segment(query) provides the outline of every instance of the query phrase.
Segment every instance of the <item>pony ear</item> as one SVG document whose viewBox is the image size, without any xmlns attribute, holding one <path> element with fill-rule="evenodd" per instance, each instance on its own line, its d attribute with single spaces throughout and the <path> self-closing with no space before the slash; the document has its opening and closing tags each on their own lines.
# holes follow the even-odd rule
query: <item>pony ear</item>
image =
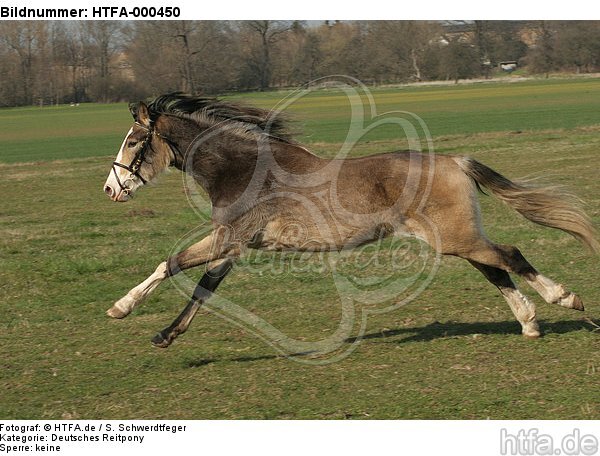
<svg viewBox="0 0 600 456">
<path fill-rule="evenodd" d="M 129 109 L 135 121 L 148 128 L 150 127 L 151 123 L 150 115 L 149 110 L 147 106 L 144 102 L 141 101 L 137 103 L 133 103 L 129 105 Z"/>
<path fill-rule="evenodd" d="M 128 107 L 131 114 L 136 122 L 137 122 L 138 118 L 137 113 L 138 103 L 130 103 Z"/>
</svg>

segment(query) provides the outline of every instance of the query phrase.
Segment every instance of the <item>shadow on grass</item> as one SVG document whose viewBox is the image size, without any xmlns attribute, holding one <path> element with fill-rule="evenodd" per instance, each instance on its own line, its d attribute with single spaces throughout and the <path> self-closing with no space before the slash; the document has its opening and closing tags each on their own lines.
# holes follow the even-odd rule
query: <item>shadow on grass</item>
<svg viewBox="0 0 600 456">
<path fill-rule="evenodd" d="M 437 321 L 421 327 L 407 327 L 366 334 L 362 338 L 354 337 L 346 339 L 346 343 L 353 343 L 360 339 L 380 339 L 409 334 L 413 335 L 393 341 L 398 343 L 430 341 L 431 340 L 456 336 L 468 336 L 476 334 L 520 335 L 520 325 L 515 321 L 489 322 L 476 322 L 472 323 L 450 322 L 441 323 Z M 570 320 L 551 322 L 539 321 L 542 335 L 561 334 L 583 330 L 590 332 L 600 332 L 600 322 L 591 320 Z"/>
<path fill-rule="evenodd" d="M 266 355 L 246 356 L 242 357 L 226 358 L 219 359 L 211 358 L 188 361 L 186 364 L 187 367 L 192 368 L 200 367 L 217 362 L 249 362 L 265 360 L 283 359 L 293 357 L 297 357 L 309 355 L 315 353 L 310 351 L 308 352 L 303 352 L 295 353 L 287 355 L 280 354 Z"/>
<path fill-rule="evenodd" d="M 520 335 L 520 325 L 515 321 L 487 322 L 474 322 L 470 323 L 460 322 L 448 322 L 442 323 L 437 321 L 424 326 L 401 328 L 366 334 L 360 338 L 354 337 L 346 339 L 345 343 L 353 343 L 360 339 L 364 340 L 393 338 L 397 336 L 408 335 L 408 337 L 390 340 L 389 343 L 423 342 L 438 339 L 460 336 L 471 336 L 475 334 Z M 582 319 L 580 320 L 566 320 L 553 322 L 539 321 L 541 329 L 544 335 L 555 334 L 562 334 L 584 330 L 591 333 L 595 332 L 600 335 L 600 321 Z M 299 357 L 313 354 L 316 352 L 300 352 L 287 355 L 279 354 L 248 356 L 228 358 L 210 358 L 187 361 L 184 365 L 189 368 L 195 368 L 218 362 L 237 362 L 242 363 L 267 360 L 283 359 L 293 357 Z"/>
<path fill-rule="evenodd" d="M 210 358 L 206 358 L 208 359 L 204 359 L 192 360 L 185 363 L 186 367 L 191 368 L 196 368 L 200 367 L 220 361 L 218 359 Z"/>
</svg>

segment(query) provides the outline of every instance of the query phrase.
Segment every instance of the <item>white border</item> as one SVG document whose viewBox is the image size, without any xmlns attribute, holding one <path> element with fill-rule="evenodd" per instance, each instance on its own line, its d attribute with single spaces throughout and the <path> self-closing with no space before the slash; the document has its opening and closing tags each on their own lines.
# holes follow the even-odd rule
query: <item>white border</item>
<svg viewBox="0 0 600 456">
<path fill-rule="evenodd" d="M 84 1 L 66 0 L 49 1 L 35 0 L 23 2 L 10 1 L 2 2 L 2 6 L 12 6 L 34 8 L 88 8 L 106 6 L 147 7 L 178 6 L 183 14 L 178 19 L 193 20 L 235 20 L 258 19 L 319 21 L 327 20 L 381 20 L 385 19 L 406 20 L 472 20 L 476 19 L 499 20 L 581 20 L 600 19 L 600 3 L 581 0 L 572 0 L 567 3 L 560 2 L 509 0 L 484 1 L 464 0 L 438 0 L 425 2 L 412 0 L 395 1 L 391 0 L 362 1 L 352 0 L 304 0 L 300 2 L 287 2 L 279 0 L 250 1 L 246 0 L 210 1 L 172 0 L 133 0 L 126 2 L 111 0 L 88 0 Z"/>
<path fill-rule="evenodd" d="M 145 421 L 0 421 L 3 424 L 52 426 L 52 430 L 44 435 L 55 433 L 54 426 L 96 425 L 113 425 L 113 435 L 144 435 L 143 443 L 88 442 L 52 443 L 61 446 L 59 454 L 63 456 L 96 456 L 138 455 L 177 454 L 190 449 L 194 454 L 282 456 L 347 455 L 421 455 L 466 456 L 501 455 L 501 435 L 517 436 L 521 431 L 549 436 L 553 442 L 555 455 L 567 455 L 560 445 L 572 435 L 592 437 L 597 442 L 600 438 L 600 429 L 596 421 L 382 421 L 169 421 L 163 423 L 175 426 L 187 426 L 184 432 L 115 432 L 119 424 L 134 425 L 154 425 L 158 422 Z M 505 446 L 504 454 L 540 454 L 533 449 L 529 451 L 520 450 L 510 444 Z M 103 435 L 98 433 L 64 430 L 60 435 Z M 31 451 L 27 453 L 12 452 L 8 454 L 39 454 Z M 597 450 L 589 454 L 600 454 Z"/>
</svg>

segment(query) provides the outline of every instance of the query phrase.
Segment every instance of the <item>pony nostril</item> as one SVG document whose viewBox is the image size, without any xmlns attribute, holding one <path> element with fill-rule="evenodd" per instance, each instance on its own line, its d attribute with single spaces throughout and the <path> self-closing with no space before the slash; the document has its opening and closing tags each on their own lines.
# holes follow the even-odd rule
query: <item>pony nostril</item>
<svg viewBox="0 0 600 456">
<path fill-rule="evenodd" d="M 114 190 L 108 185 L 107 184 L 104 188 L 105 193 L 110 197 L 113 197 L 114 193 Z"/>
</svg>

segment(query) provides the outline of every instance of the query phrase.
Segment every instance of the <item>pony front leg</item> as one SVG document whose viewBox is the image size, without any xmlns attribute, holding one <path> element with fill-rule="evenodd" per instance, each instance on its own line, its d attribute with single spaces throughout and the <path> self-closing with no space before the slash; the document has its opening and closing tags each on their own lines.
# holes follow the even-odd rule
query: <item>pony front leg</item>
<svg viewBox="0 0 600 456">
<path fill-rule="evenodd" d="M 228 230 L 224 227 L 219 227 L 211 234 L 192 246 L 162 262 L 148 278 L 132 289 L 122 298 L 118 301 L 107 311 L 107 315 L 114 318 L 123 318 L 130 314 L 134 308 L 144 301 L 150 293 L 156 289 L 165 279 L 183 270 L 213 261 L 222 257 L 231 250 L 235 250 L 232 245 Z"/>
<path fill-rule="evenodd" d="M 130 314 L 135 307 L 145 300 L 148 295 L 164 280 L 168 277 L 168 272 L 167 263 L 166 261 L 159 264 L 154 273 L 141 283 L 132 289 L 122 298 L 118 301 L 106 312 L 108 316 L 120 319 L 125 317 Z"/>
</svg>

